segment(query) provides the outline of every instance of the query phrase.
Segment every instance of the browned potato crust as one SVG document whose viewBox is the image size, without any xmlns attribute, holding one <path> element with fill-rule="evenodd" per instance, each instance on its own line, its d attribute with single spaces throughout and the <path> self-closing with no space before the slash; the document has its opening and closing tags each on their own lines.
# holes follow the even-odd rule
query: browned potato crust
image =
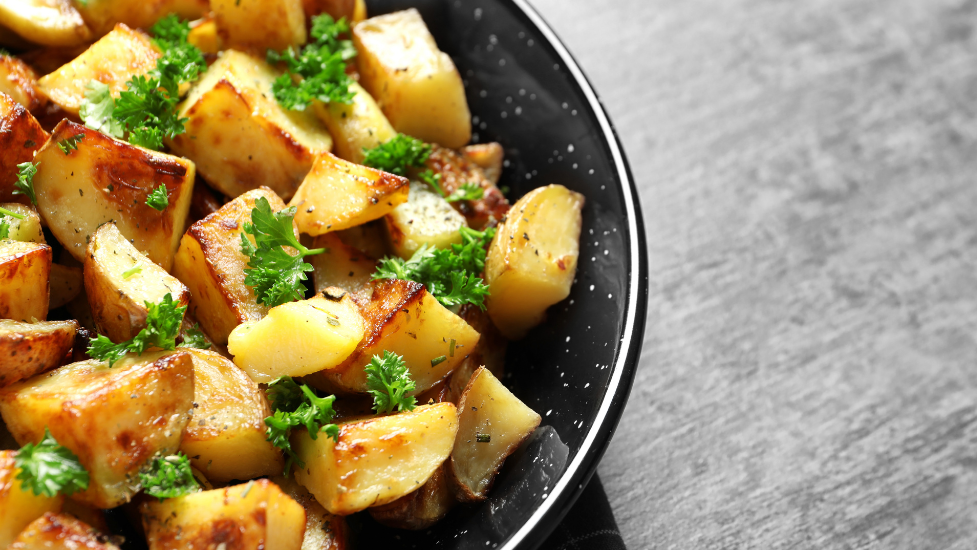
<svg viewBox="0 0 977 550">
<path fill-rule="evenodd" d="M 5 240 L 0 240 L 0 318 L 24 321 L 46 320 L 49 303 L 49 279 L 52 256 L 52 249 L 46 244 Z"/>
<path fill-rule="evenodd" d="M 441 176 L 440 184 L 446 194 L 450 194 L 466 183 L 475 183 L 483 189 L 484 195 L 482 199 L 474 201 L 459 201 L 452 204 L 458 211 L 465 216 L 470 227 L 477 229 L 495 225 L 504 218 L 510 207 L 508 201 L 501 192 L 478 164 L 455 151 L 436 145 L 432 145 L 432 150 L 426 163 L 428 168 Z"/>
<path fill-rule="evenodd" d="M 42 322 L 33 324 L 4 319 L 0 321 L 0 388 L 31 377 L 61 365 L 73 345 L 78 324 L 75 320 Z"/>
<path fill-rule="evenodd" d="M 0 202 L 13 201 L 27 203 L 28 199 L 23 195 L 13 195 L 18 172 L 17 164 L 32 161 L 35 152 L 46 142 L 48 135 L 25 107 L 6 94 L 0 89 L 0 127 L 6 131 L 0 132 Z"/>
<path fill-rule="evenodd" d="M 78 549 L 95 550 L 119 550 L 109 537 L 82 521 L 67 514 L 56 514 L 48 512 L 27 526 L 7 549 L 10 550 L 74 550 Z"/>
<path fill-rule="evenodd" d="M 482 169 L 486 179 L 494 185 L 497 185 L 502 172 L 504 157 L 504 150 L 501 144 L 494 142 L 489 143 L 475 144 L 464 147 L 459 151 L 466 159 L 472 162 Z"/>
<path fill-rule="evenodd" d="M 441 520 L 450 510 L 456 502 L 449 485 L 445 464 L 442 464 L 425 484 L 418 489 L 390 503 L 369 509 L 371 516 L 380 523 L 395 528 L 414 530 L 426 529 Z"/>
<path fill-rule="evenodd" d="M 328 14 L 337 20 L 345 16 L 347 21 L 351 21 L 356 7 L 356 0 L 303 0 L 302 2 L 304 11 L 307 18 L 324 13 Z"/>
<path fill-rule="evenodd" d="M 7 94 L 15 101 L 29 110 L 34 111 L 46 103 L 47 99 L 36 91 L 37 75 L 33 69 L 23 61 L 10 55 L 0 55 L 0 92 Z"/>
</svg>

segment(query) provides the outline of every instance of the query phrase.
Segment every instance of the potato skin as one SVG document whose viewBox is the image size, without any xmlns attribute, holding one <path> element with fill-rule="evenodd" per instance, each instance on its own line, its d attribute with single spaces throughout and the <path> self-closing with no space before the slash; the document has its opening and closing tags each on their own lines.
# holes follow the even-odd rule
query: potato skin
<svg viewBox="0 0 977 550">
<path fill-rule="evenodd" d="M 3 512 L 0 516 L 0 547 L 7 548 L 22 530 L 33 521 L 48 512 L 60 512 L 65 498 L 60 495 L 49 497 L 42 495 L 36 495 L 30 490 L 23 490 L 20 480 L 15 479 L 17 472 L 15 461 L 17 451 L 4 450 L 0 452 L 0 508 Z"/>
<path fill-rule="evenodd" d="M 48 136 L 36 119 L 30 114 L 26 108 L 11 97 L 0 91 L 0 127 L 6 131 L 0 132 L 0 202 L 19 202 L 27 204 L 29 200 L 24 195 L 14 194 L 18 171 L 17 164 L 33 160 L 34 153 L 44 144 Z"/>
<path fill-rule="evenodd" d="M 475 201 L 459 201 L 452 204 L 465 217 L 470 227 L 480 230 L 495 225 L 504 219 L 510 208 L 508 201 L 482 168 L 468 157 L 453 150 L 434 145 L 425 165 L 436 174 L 441 176 L 440 184 L 446 194 L 450 194 L 466 183 L 474 183 L 483 189 L 483 198 Z"/>
<path fill-rule="evenodd" d="M 82 548 L 89 550 L 120 550 L 108 537 L 84 522 L 66 513 L 56 514 L 48 512 L 30 524 L 22 531 L 7 550 L 34 550 L 55 549 L 71 550 Z"/>
<path fill-rule="evenodd" d="M 285 493 L 305 509 L 307 518 L 304 538 L 302 542 L 302 550 L 346 550 L 350 549 L 349 540 L 349 531 L 344 517 L 331 514 L 322 507 L 308 490 L 295 481 L 294 476 L 286 477 L 278 475 L 271 478 L 281 489 Z"/>
<path fill-rule="evenodd" d="M 32 324 L 9 320 L 0 320 L 0 389 L 31 377 L 61 365 L 74 343 L 75 335 L 79 325 L 76 321 L 51 321 Z"/>
<path fill-rule="evenodd" d="M 442 519 L 457 502 L 452 492 L 444 464 L 442 464 L 427 481 L 418 489 L 394 501 L 384 505 L 369 508 L 370 515 L 378 522 L 391 527 L 412 530 L 420 530 L 428 528 Z"/>
<path fill-rule="evenodd" d="M 36 86 L 37 74 L 30 66 L 20 59 L 9 55 L 0 55 L 0 92 L 8 95 L 15 101 L 30 111 L 37 110 L 47 102 L 47 98 L 37 92 Z"/>
<path fill-rule="evenodd" d="M 504 150 L 501 144 L 494 142 L 469 145 L 458 151 L 464 158 L 472 162 L 483 170 L 486 179 L 494 185 L 497 185 L 501 175 L 504 159 Z"/>
<path fill-rule="evenodd" d="M 46 319 L 49 303 L 49 281 L 52 253 L 51 248 L 45 244 L 18 241 L 2 240 L 0 244 L 0 318 L 22 321 L 42 320 Z"/>
</svg>

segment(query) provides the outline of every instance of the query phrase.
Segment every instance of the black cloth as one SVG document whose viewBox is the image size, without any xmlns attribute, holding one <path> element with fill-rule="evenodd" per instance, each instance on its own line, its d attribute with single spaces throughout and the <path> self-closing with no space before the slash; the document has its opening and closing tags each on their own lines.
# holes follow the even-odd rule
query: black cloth
<svg viewBox="0 0 977 550">
<path fill-rule="evenodd" d="M 588 485 L 574 505 L 547 540 L 540 546 L 539 550 L 627 550 L 619 531 L 605 492 L 598 476 L 594 473 Z"/>
</svg>

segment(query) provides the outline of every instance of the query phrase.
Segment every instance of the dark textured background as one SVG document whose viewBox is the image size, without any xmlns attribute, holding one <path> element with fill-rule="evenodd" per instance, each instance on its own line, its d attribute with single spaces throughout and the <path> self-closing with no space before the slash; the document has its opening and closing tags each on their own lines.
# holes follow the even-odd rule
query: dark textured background
<svg viewBox="0 0 977 550">
<path fill-rule="evenodd" d="M 977 2 L 960 0 L 612 0 L 531 0 L 578 59 L 601 96 L 625 144 L 641 194 L 650 247 L 651 306 L 641 365 L 624 418 L 598 470 L 629 548 L 977 548 L 977 196 L 977 36 Z"/>
</svg>

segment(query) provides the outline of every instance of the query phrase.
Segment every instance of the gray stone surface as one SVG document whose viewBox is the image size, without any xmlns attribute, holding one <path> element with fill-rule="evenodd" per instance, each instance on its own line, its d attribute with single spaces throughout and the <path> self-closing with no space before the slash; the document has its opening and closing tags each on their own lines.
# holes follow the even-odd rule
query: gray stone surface
<svg viewBox="0 0 977 550">
<path fill-rule="evenodd" d="M 630 548 L 977 548 L 977 222 L 977 36 L 977 2 L 970 0 L 661 0 L 531 0 L 571 49 L 597 88 L 621 134 L 642 192 L 651 263 L 651 305 L 642 361 L 627 411 L 598 471 Z"/>
</svg>

